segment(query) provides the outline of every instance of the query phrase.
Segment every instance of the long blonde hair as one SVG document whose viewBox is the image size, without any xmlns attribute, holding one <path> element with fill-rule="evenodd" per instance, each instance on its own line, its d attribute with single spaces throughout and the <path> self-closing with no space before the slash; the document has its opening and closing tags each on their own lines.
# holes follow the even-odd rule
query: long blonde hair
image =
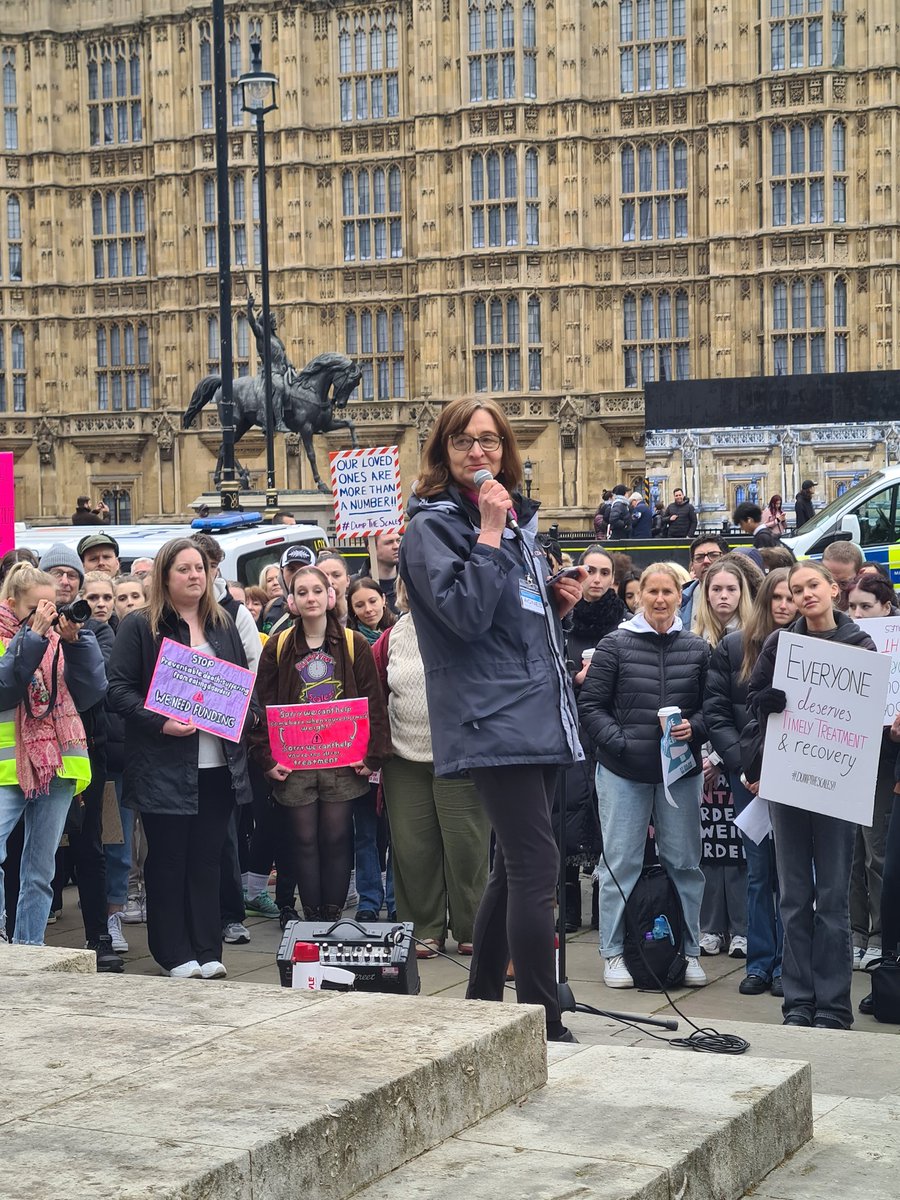
<svg viewBox="0 0 900 1200">
<path fill-rule="evenodd" d="M 753 601 L 747 576 L 736 563 L 720 560 L 708 568 L 696 592 L 696 596 L 693 607 L 692 631 L 705 639 L 711 648 L 715 648 L 729 630 L 722 624 L 709 603 L 708 594 L 713 578 L 718 575 L 724 573 L 737 580 L 739 588 L 739 599 L 738 606 L 728 623 L 736 622 L 735 628 L 742 629 L 750 616 Z"/>
<path fill-rule="evenodd" d="M 149 581 L 148 606 L 144 610 L 153 636 L 158 636 L 164 614 L 172 608 L 168 594 L 168 578 L 175 559 L 183 550 L 192 550 L 201 556 L 206 576 L 206 586 L 198 605 L 198 616 L 201 629 L 210 624 L 217 626 L 225 625 L 230 619 L 215 597 L 209 561 L 204 550 L 189 538 L 178 538 L 165 543 L 155 558 Z"/>
</svg>

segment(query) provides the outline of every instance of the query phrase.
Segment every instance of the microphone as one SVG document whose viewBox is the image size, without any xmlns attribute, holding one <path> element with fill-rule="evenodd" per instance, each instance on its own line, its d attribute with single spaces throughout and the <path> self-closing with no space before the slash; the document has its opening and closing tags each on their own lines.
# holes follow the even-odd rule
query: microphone
<svg viewBox="0 0 900 1200">
<path fill-rule="evenodd" d="M 521 542 L 522 537 L 521 531 L 514 511 L 511 507 L 506 514 L 506 525 Z M 486 482 L 494 480 L 492 474 L 486 469 L 482 469 L 474 473 L 473 482 L 476 488 L 480 489 Z"/>
</svg>

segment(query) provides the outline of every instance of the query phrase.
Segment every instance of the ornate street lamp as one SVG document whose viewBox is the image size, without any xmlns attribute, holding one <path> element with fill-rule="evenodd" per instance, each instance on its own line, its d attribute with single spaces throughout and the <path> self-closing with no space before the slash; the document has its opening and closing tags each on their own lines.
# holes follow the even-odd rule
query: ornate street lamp
<svg viewBox="0 0 900 1200">
<path fill-rule="evenodd" d="M 523 474 L 527 498 L 531 498 L 531 494 L 533 478 L 533 465 L 530 459 L 526 459 L 523 465 Z"/>
<path fill-rule="evenodd" d="M 278 78 L 273 74 L 262 70 L 260 41 L 254 40 L 251 44 L 251 70 L 241 75 L 238 81 L 242 90 L 242 109 L 255 118 L 257 149 L 257 180 L 260 232 L 260 259 L 262 306 L 262 324 L 265 332 L 263 352 L 263 360 L 266 418 L 266 461 L 267 477 L 265 518 L 272 519 L 278 506 L 278 496 L 275 481 L 274 444 L 274 422 L 270 324 L 270 317 L 265 140 L 265 115 L 276 109 L 275 92 Z"/>
</svg>

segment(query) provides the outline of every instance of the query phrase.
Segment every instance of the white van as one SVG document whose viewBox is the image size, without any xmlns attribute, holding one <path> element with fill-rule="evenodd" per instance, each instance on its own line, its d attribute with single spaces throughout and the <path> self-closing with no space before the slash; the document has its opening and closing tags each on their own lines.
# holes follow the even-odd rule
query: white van
<svg viewBox="0 0 900 1200">
<path fill-rule="evenodd" d="M 245 520 L 237 513 L 231 517 L 198 519 L 191 525 L 186 524 L 74 526 L 70 524 L 50 527 L 15 527 L 16 547 L 28 547 L 40 556 L 54 543 L 61 542 L 75 550 L 80 540 L 91 533 L 107 533 L 117 541 L 123 572 L 127 571 L 135 559 L 146 557 L 153 558 L 167 541 L 180 537 L 188 537 L 199 530 L 209 533 L 219 542 L 225 554 L 219 573 L 228 581 L 237 581 L 245 585 L 258 584 L 261 570 L 272 563 L 277 563 L 287 545 L 299 542 L 308 545 L 316 553 L 327 545 L 326 532 L 317 525 L 264 525 L 247 513 Z"/>
<path fill-rule="evenodd" d="M 780 539 L 799 558 L 819 558 L 831 542 L 849 539 L 859 545 L 868 560 L 888 565 L 894 584 L 900 583 L 900 466 L 891 466 L 872 474 L 825 507 L 793 535 Z"/>
</svg>

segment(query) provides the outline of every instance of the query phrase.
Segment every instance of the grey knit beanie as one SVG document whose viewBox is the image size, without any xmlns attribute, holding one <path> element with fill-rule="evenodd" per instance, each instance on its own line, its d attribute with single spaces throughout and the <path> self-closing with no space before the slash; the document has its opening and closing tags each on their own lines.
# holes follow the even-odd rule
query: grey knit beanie
<svg viewBox="0 0 900 1200">
<path fill-rule="evenodd" d="M 64 567 L 71 568 L 77 571 L 82 582 L 84 578 L 84 569 L 81 561 L 74 550 L 62 543 L 54 543 L 42 556 L 39 563 L 39 569 L 46 572 L 53 567 Z"/>
</svg>

